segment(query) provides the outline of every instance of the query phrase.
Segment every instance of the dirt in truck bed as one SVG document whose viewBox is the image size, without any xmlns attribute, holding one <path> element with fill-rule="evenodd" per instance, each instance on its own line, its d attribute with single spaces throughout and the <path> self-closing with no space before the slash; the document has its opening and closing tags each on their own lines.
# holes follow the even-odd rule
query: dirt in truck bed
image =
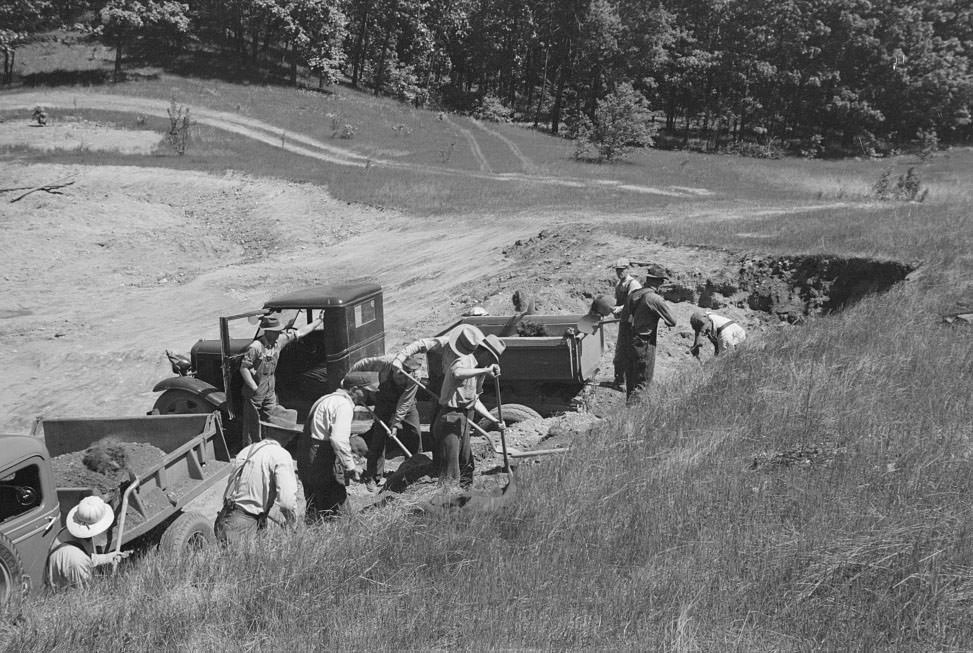
<svg viewBox="0 0 973 653">
<path fill-rule="evenodd" d="M 106 439 L 93 444 L 85 450 L 73 452 L 53 458 L 51 462 L 54 473 L 56 486 L 62 488 L 92 488 L 109 503 L 115 505 L 120 498 L 120 489 L 123 483 L 129 482 L 129 469 L 137 475 L 142 474 L 163 460 L 166 455 L 164 451 L 150 444 L 121 442 L 116 440 Z"/>
</svg>

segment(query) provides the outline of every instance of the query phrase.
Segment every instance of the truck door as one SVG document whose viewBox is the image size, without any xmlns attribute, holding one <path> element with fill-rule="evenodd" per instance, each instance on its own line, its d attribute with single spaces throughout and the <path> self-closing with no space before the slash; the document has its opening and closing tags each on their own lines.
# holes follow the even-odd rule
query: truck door
<svg viewBox="0 0 973 653">
<path fill-rule="evenodd" d="M 32 592 L 42 587 L 48 552 L 60 526 L 60 510 L 49 464 L 41 456 L 32 456 L 0 471 L 0 532 L 14 545 L 25 574 L 30 580 Z"/>
</svg>

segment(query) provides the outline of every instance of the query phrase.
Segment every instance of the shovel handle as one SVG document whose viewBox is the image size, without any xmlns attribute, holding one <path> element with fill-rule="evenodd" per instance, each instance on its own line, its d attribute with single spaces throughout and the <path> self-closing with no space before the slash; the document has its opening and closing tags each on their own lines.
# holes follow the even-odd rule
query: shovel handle
<svg viewBox="0 0 973 653">
<path fill-rule="evenodd" d="M 401 448 L 407 458 L 411 458 L 412 454 L 397 437 L 393 434 L 391 430 L 375 413 L 372 409 L 366 406 L 366 409 L 383 428 L 388 436 Z"/>
</svg>

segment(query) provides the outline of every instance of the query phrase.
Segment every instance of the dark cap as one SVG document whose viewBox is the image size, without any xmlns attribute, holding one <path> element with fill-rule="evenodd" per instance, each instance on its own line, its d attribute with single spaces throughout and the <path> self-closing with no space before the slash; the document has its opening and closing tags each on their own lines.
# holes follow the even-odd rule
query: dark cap
<svg viewBox="0 0 973 653">
<path fill-rule="evenodd" d="M 484 337 L 479 346 L 490 352 L 497 362 L 499 362 L 501 356 L 506 349 L 506 345 L 497 335 L 489 334 Z"/>
<path fill-rule="evenodd" d="M 658 264 L 651 264 L 647 266 L 645 275 L 646 279 L 664 280 L 669 278 L 667 270 Z"/>
</svg>

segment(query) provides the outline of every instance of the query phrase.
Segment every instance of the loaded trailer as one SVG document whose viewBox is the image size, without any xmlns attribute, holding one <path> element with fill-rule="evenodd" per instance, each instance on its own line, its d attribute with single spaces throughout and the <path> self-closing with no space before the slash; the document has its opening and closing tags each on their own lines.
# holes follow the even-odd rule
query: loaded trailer
<svg viewBox="0 0 973 653">
<path fill-rule="evenodd" d="M 107 438 L 122 447 L 129 446 L 139 452 L 126 471 L 126 478 L 104 496 L 115 512 L 115 520 L 108 532 L 109 541 L 105 550 L 119 550 L 140 538 L 158 538 L 159 547 L 176 554 L 214 540 L 211 518 L 190 510 L 189 504 L 206 490 L 228 478 L 233 466 L 225 440 L 218 411 L 208 414 L 38 420 L 32 435 L 0 435 L 0 606 L 15 608 L 26 596 L 43 588 L 48 556 L 64 526 L 66 515 L 85 495 L 104 494 L 107 488 L 81 484 L 63 485 L 64 478 L 86 479 L 85 473 L 71 473 L 72 465 L 88 447 Z"/>
</svg>

